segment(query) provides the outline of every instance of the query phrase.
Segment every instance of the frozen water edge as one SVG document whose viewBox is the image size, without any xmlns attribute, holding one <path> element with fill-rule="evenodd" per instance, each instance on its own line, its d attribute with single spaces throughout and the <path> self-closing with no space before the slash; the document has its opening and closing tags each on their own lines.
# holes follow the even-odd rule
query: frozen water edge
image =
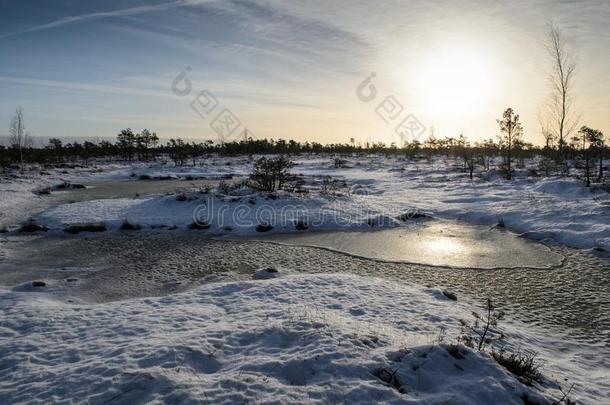
<svg viewBox="0 0 610 405">
<path fill-rule="evenodd" d="M 125 403 L 186 401 L 220 403 L 250 401 L 292 403 L 366 402 L 491 403 L 521 403 L 524 394 L 533 399 L 540 395 L 523 385 L 486 355 L 468 351 L 464 360 L 455 359 L 441 346 L 433 345 L 442 327 L 452 336 L 458 328 L 458 318 L 468 316 L 468 307 L 447 299 L 436 289 L 388 283 L 384 280 L 367 277 L 322 274 L 318 275 L 293 275 L 265 280 L 208 284 L 186 293 L 90 306 L 60 303 L 44 295 L 2 291 L 0 297 L 2 311 L 0 357 L 0 401 L 8 403 L 44 402 L 77 399 L 94 403 L 113 401 Z M 375 378 L 370 372 L 383 367 L 395 371 L 405 394 Z M 583 398 L 592 402 L 602 398 L 603 393 L 592 391 L 593 397 Z"/>
</svg>

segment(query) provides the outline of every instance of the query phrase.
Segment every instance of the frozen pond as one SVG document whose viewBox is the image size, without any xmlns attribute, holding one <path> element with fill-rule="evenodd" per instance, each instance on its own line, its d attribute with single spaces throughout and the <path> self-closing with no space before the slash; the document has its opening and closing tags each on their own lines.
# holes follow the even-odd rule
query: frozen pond
<svg viewBox="0 0 610 405">
<path fill-rule="evenodd" d="M 256 236 L 257 240 L 300 246 L 320 247 L 353 255 L 387 261 L 415 263 L 436 266 L 479 268 L 547 268 L 559 266 L 564 258 L 542 244 L 523 239 L 512 233 L 500 229 L 443 221 L 422 221 L 408 227 L 362 232 L 351 231 L 337 232 L 310 232 L 294 234 L 276 234 L 265 236 Z"/>
</svg>

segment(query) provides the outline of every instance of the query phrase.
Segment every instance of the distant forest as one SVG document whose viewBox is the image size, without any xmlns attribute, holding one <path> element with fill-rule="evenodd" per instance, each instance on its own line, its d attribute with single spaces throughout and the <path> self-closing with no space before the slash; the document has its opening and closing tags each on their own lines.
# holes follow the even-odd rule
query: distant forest
<svg viewBox="0 0 610 405">
<path fill-rule="evenodd" d="M 550 143 L 542 147 L 522 141 L 510 113 L 504 123 L 499 122 L 503 135 L 496 142 L 492 139 L 470 142 L 466 136 L 438 138 L 431 136 L 423 142 L 415 141 L 407 143 L 401 148 L 394 144 L 374 143 L 359 145 L 352 143 L 324 145 L 316 142 L 298 142 L 293 140 L 249 139 L 222 143 L 209 140 L 202 142 L 186 142 L 180 139 L 171 139 L 163 143 L 154 132 L 147 130 L 135 134 L 130 128 L 120 131 L 114 143 L 106 140 L 95 143 L 91 141 L 63 143 L 61 139 L 51 138 L 45 147 L 33 147 L 30 140 L 23 139 L 21 149 L 16 142 L 8 147 L 0 146 L 0 167 L 18 169 L 25 163 L 35 163 L 52 165 L 81 163 L 88 164 L 93 160 L 118 161 L 153 161 L 161 158 L 171 160 L 175 165 L 196 164 L 200 159 L 212 154 L 229 156 L 270 154 L 293 155 L 317 153 L 338 154 L 381 154 L 426 159 L 440 155 L 462 159 L 465 167 L 472 173 L 476 169 L 489 170 L 493 164 L 493 157 L 503 157 L 502 162 L 498 168 L 511 178 L 515 166 L 520 167 L 525 159 L 539 156 L 541 174 L 569 174 L 570 167 L 586 168 L 591 174 L 601 180 L 604 173 L 603 160 L 608 158 L 610 152 L 602 133 L 583 126 L 571 143 L 561 148 Z M 511 118 L 513 127 L 510 140 L 506 127 L 511 125 Z"/>
</svg>

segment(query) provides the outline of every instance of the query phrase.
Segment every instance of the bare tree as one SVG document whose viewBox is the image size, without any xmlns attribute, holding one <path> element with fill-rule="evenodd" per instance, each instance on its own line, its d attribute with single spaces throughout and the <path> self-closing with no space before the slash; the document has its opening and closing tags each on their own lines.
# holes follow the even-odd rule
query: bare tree
<svg viewBox="0 0 610 405">
<path fill-rule="evenodd" d="M 565 147 L 570 134 L 573 133 L 577 126 L 577 121 L 573 109 L 573 100 L 572 98 L 574 78 L 576 69 L 576 61 L 573 55 L 569 52 L 566 40 L 562 30 L 552 22 L 549 25 L 547 44 L 547 49 L 552 61 L 552 68 L 549 75 L 551 86 L 551 94 L 547 111 L 545 115 L 546 124 L 543 124 L 558 141 L 559 155 L 564 164 L 564 174 L 568 174 L 568 167 L 565 161 Z"/>
<path fill-rule="evenodd" d="M 25 171 L 24 170 L 23 149 L 27 147 L 31 144 L 29 137 L 25 129 L 23 109 L 20 106 L 16 108 L 15 113 L 12 119 L 10 129 L 10 142 L 12 147 L 16 148 L 19 152 L 20 164 L 21 172 Z"/>
</svg>

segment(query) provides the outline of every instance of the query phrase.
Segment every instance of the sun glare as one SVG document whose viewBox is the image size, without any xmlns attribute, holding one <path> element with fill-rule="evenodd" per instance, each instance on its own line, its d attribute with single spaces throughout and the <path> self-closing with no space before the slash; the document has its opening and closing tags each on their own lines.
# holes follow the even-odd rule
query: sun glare
<svg viewBox="0 0 610 405">
<path fill-rule="evenodd" d="M 427 240 L 422 243 L 425 249 L 429 250 L 431 254 L 443 255 L 448 254 L 455 254 L 465 250 L 462 244 L 450 238 L 444 237 L 438 237 L 428 240 Z"/>
<path fill-rule="evenodd" d="M 435 116 L 454 116 L 474 113 L 488 101 L 492 92 L 491 68 L 485 57 L 478 52 L 456 47 L 442 49 L 429 55 L 418 68 L 417 80 L 418 94 L 420 100 L 428 113 Z"/>
</svg>

